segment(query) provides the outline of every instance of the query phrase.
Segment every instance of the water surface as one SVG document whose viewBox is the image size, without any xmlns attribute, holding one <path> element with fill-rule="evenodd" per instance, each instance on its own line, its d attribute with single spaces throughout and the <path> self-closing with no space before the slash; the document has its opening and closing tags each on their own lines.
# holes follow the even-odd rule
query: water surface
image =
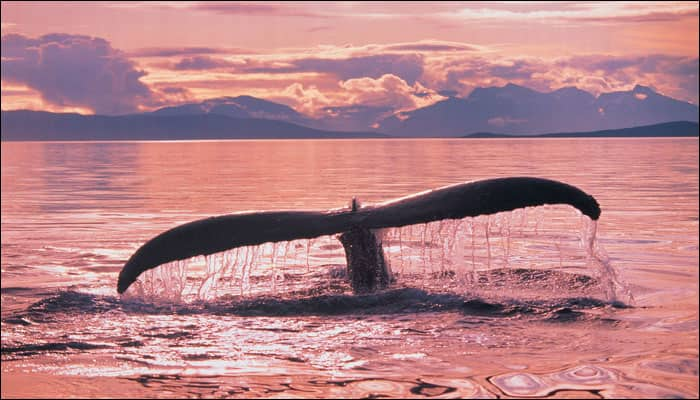
<svg viewBox="0 0 700 400">
<path fill-rule="evenodd" d="M 61 143 L 2 143 L 2 396 L 255 397 L 678 397 L 698 397 L 698 140 L 691 139 L 597 139 L 387 140 Z M 184 296 L 174 303 L 155 298 L 143 279 L 142 292 L 123 298 L 116 295 L 116 277 L 126 259 L 147 239 L 178 224 L 213 215 L 260 209 L 325 209 L 346 206 L 352 197 L 371 203 L 462 181 L 522 175 L 555 179 L 575 185 L 598 198 L 603 213 L 597 225 L 597 241 L 624 287 L 612 300 L 605 290 L 605 271 L 591 264 L 581 240 L 590 227 L 575 209 L 564 206 L 539 207 L 495 216 L 414 226 L 385 232 L 384 244 L 397 280 L 386 292 L 354 297 L 343 279 L 344 254 L 333 237 L 243 249 L 213 258 L 192 260 L 187 267 Z M 150 277 L 176 282 L 177 265 L 156 269 Z M 215 286 L 201 287 L 208 272 L 218 272 Z M 221 272 L 222 264 L 235 255 L 239 266 Z"/>
</svg>

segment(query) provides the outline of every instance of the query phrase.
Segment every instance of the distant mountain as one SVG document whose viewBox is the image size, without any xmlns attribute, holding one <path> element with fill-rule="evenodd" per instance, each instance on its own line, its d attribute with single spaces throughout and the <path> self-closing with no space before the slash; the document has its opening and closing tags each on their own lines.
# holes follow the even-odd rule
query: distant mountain
<svg viewBox="0 0 700 400">
<path fill-rule="evenodd" d="M 602 138 L 607 137 L 698 137 L 700 133 L 698 122 L 680 121 L 670 122 L 629 128 L 609 130 L 604 130 L 588 132 L 575 132 L 553 133 L 530 135 L 503 134 L 484 132 L 474 133 L 462 137 L 466 138 L 530 138 L 534 137 L 543 138 L 591 137 L 593 138 L 598 137 Z"/>
<path fill-rule="evenodd" d="M 305 125 L 320 129 L 350 131 L 365 131 L 375 129 L 372 126 L 375 122 L 393 114 L 393 108 L 385 106 L 375 106 L 354 105 L 350 106 L 326 107 L 322 109 L 319 117 Z"/>
<path fill-rule="evenodd" d="M 381 107 L 358 105 L 327 107 L 320 110 L 319 116 L 313 118 L 298 112 L 288 106 L 270 101 L 249 96 L 239 96 L 237 97 L 225 97 L 209 99 L 198 103 L 191 103 L 161 108 L 152 112 L 151 114 L 163 116 L 216 114 L 237 118 L 254 118 L 284 121 L 320 130 L 339 131 L 373 131 L 372 124 L 377 121 L 391 115 L 394 110 L 390 107 Z"/>
<path fill-rule="evenodd" d="M 427 107 L 393 115 L 381 121 L 378 130 L 398 136 L 419 137 L 455 136 L 468 132 L 482 132 L 520 134 L 534 134 L 552 132 L 579 132 L 621 128 L 675 121 L 698 121 L 698 106 L 680 101 L 659 94 L 647 87 L 637 85 L 633 90 L 602 94 L 597 98 L 585 91 L 569 86 L 546 94 L 511 83 L 501 87 L 476 88 L 466 99 L 451 97 Z"/>
<path fill-rule="evenodd" d="M 647 87 L 638 85 L 631 91 L 625 91 L 601 94 L 597 100 L 596 105 L 600 111 L 604 124 L 603 129 L 610 129 L 659 123 L 669 121 L 693 121 L 698 122 L 698 106 L 676 100 L 659 94 Z"/>
<path fill-rule="evenodd" d="M 225 97 L 209 99 L 198 103 L 190 103 L 181 105 L 162 108 L 152 112 L 151 114 L 161 116 L 173 116 L 213 114 L 227 116 L 235 118 L 250 118 L 276 120 L 309 126 L 313 122 L 310 118 L 285 105 L 249 96 L 239 96 L 237 97 Z"/>
<path fill-rule="evenodd" d="M 74 140 L 176 140 L 199 139 L 258 139 L 289 138 L 352 138 L 381 137 L 385 135 L 374 132 L 334 132 L 314 129 L 281 121 L 250 118 L 236 118 L 215 113 L 195 114 L 163 114 L 154 113 L 117 116 L 83 115 L 71 113 L 54 113 L 35 111 L 20 110 L 16 111 L 2 111 L 0 135 L 3 141 L 51 141 Z"/>
<path fill-rule="evenodd" d="M 597 97 L 574 87 L 565 87 L 545 94 L 513 83 L 500 87 L 475 88 L 467 98 L 454 97 L 454 93 L 443 92 L 451 97 L 426 107 L 397 113 L 387 106 L 348 105 L 322 108 L 315 118 L 300 113 L 285 105 L 249 96 L 223 97 L 163 108 L 148 113 L 116 116 L 61 114 L 21 110 L 2 112 L 2 140 L 96 140 L 270 138 L 374 137 L 386 135 L 402 137 L 454 137 L 477 132 L 483 135 L 535 135 L 553 132 L 576 133 L 618 129 L 676 121 L 698 122 L 698 106 L 661 95 L 647 87 L 636 85 L 633 90 L 601 94 Z"/>
</svg>

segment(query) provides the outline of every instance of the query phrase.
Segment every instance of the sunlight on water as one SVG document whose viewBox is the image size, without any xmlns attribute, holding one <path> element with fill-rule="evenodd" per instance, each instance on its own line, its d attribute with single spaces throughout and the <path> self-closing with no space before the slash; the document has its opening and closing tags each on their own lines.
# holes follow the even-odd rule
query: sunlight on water
<svg viewBox="0 0 700 400">
<path fill-rule="evenodd" d="M 698 398 L 698 139 L 637 139 L 284 141 L 145 143 L 2 143 L 2 397 L 45 397 L 216 398 L 369 398 L 382 396 L 424 398 Z M 188 221 L 250 209 L 332 209 L 356 195 L 371 204 L 453 183 L 518 174 L 545 177 L 570 183 L 597 197 L 603 213 L 595 223 L 570 206 L 536 207 L 492 215 L 408 226 L 377 232 L 394 277 L 388 288 L 375 293 L 354 294 L 347 280 L 344 248 L 335 235 L 248 247 L 171 263 L 143 273 L 124 296 L 116 295 L 116 280 L 127 259 L 149 238 Z"/>
<path fill-rule="evenodd" d="M 619 300 L 632 301 L 631 292 L 620 280 L 603 247 L 596 239 L 597 223 L 568 206 L 541 206 L 458 220 L 444 220 L 377 231 L 393 276 L 393 287 L 416 287 L 434 292 L 445 291 L 461 294 L 507 291 L 511 296 L 537 296 L 548 299 L 554 293 L 570 295 L 580 294 L 570 284 L 575 282 L 558 281 L 551 275 L 533 275 L 527 283 L 532 287 L 537 279 L 547 280 L 550 291 L 526 291 L 508 271 L 522 274 L 522 270 L 550 271 L 594 277 L 597 281 L 598 293 L 585 292 L 612 302 Z M 336 236 L 324 236 L 309 240 L 300 240 L 241 247 L 222 252 L 169 263 L 144 272 L 123 296 L 123 300 L 138 300 L 158 302 L 179 302 L 210 301 L 222 297 L 281 296 L 286 297 L 337 292 L 350 293 L 345 281 L 345 256 L 343 248 Z"/>
</svg>

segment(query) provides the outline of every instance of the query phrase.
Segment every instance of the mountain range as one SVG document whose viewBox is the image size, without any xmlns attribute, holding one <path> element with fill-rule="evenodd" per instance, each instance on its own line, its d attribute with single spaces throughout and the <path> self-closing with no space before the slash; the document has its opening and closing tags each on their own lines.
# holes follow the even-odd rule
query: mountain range
<svg viewBox="0 0 700 400">
<path fill-rule="evenodd" d="M 611 130 L 676 121 L 698 122 L 698 106 L 662 95 L 648 87 L 637 85 L 632 90 L 607 93 L 596 96 L 572 86 L 545 93 L 513 84 L 501 87 L 475 88 L 467 98 L 451 97 L 416 110 L 393 113 L 388 107 L 355 106 L 327 107 L 320 119 L 304 115 L 285 105 L 249 96 L 225 97 L 161 108 L 152 112 L 117 116 L 87 115 L 20 110 L 2 112 L 2 140 L 81 140 L 275 138 L 379 137 L 386 136 L 417 137 L 457 137 L 477 133 L 531 135 L 555 132 L 565 133 Z"/>
<path fill-rule="evenodd" d="M 55 113 L 25 110 L 2 111 L 0 135 L 3 141 L 19 141 L 23 140 L 40 141 L 71 140 L 79 141 L 88 140 L 192 140 L 237 139 L 289 139 L 312 138 L 352 138 L 383 137 L 387 135 L 375 132 L 344 132 L 319 130 L 278 120 L 253 118 L 237 118 L 214 113 L 179 115 L 159 115 L 155 113 L 124 115 L 120 116 L 86 115 L 71 113 Z"/>
<path fill-rule="evenodd" d="M 657 124 L 626 128 L 583 132 L 566 132 L 539 134 L 533 135 L 504 134 L 485 132 L 475 133 L 463 136 L 465 138 L 561 138 L 584 137 L 598 138 L 613 137 L 698 137 L 700 125 L 696 122 L 684 121 L 676 121 Z"/>
<path fill-rule="evenodd" d="M 648 87 L 637 85 L 633 90 L 606 93 L 596 97 L 585 91 L 572 87 L 567 87 L 547 93 L 540 92 L 513 84 L 508 84 L 502 87 L 477 88 L 466 98 L 451 97 L 427 107 L 394 115 L 380 122 L 379 132 L 415 137 L 430 137 L 463 135 L 478 132 L 517 134 L 536 134 L 552 132 L 576 132 L 617 129 L 675 121 L 698 121 L 698 106 L 658 94 Z"/>
<path fill-rule="evenodd" d="M 176 106 L 164 107 L 152 112 L 151 115 L 164 116 L 200 115 L 211 114 L 222 115 L 234 118 L 255 119 L 265 119 L 282 121 L 307 126 L 312 125 L 312 119 L 296 111 L 288 106 L 257 98 L 243 95 L 236 97 L 225 97 L 210 99 L 197 103 L 190 103 Z"/>
</svg>

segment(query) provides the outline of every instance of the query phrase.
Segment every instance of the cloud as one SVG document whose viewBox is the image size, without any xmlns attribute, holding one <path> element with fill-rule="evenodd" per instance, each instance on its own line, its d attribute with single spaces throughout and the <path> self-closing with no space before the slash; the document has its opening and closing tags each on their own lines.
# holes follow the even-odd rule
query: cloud
<svg viewBox="0 0 700 400">
<path fill-rule="evenodd" d="M 406 81 L 395 75 L 390 74 L 386 74 L 376 79 L 366 77 L 347 80 L 340 83 L 340 86 L 348 98 L 347 102 L 348 104 L 378 107 L 391 107 L 396 110 L 409 109 L 415 108 L 419 104 L 420 100 L 426 98 L 427 89 L 423 87 L 418 83 L 410 86 Z M 414 95 L 417 93 L 421 94 L 418 96 Z"/>
<path fill-rule="evenodd" d="M 162 103 L 171 105 L 193 101 L 194 99 L 190 90 L 186 88 L 173 86 L 162 86 L 155 89 L 159 94 Z"/>
<path fill-rule="evenodd" d="M 546 92 L 567 86 L 574 86 L 597 95 L 604 92 L 623 90 L 629 90 L 637 84 L 656 87 L 665 95 L 698 104 L 698 58 L 667 55 L 621 56 L 595 54 L 552 59 L 530 58 L 507 58 L 460 55 L 454 57 L 426 58 L 421 83 L 432 89 L 442 92 L 456 92 L 461 96 L 467 96 L 475 87 L 500 86 L 510 82 L 526 86 L 541 91 Z"/>
<path fill-rule="evenodd" d="M 497 117 L 491 118 L 487 120 L 487 124 L 493 126 L 497 127 L 502 128 L 507 125 L 521 124 L 529 121 L 525 119 L 514 119 L 507 116 L 499 116 Z"/>
<path fill-rule="evenodd" d="M 299 83 L 294 83 L 278 94 L 268 97 L 269 100 L 276 101 L 290 106 L 303 113 L 316 118 L 320 127 L 325 129 L 358 130 L 368 130 L 379 121 L 397 112 L 423 107 L 444 99 L 444 97 L 416 82 L 412 86 L 398 76 L 386 74 L 376 79 L 368 77 L 350 79 L 337 82 L 337 87 L 333 90 L 320 90 L 314 85 L 306 86 Z"/>
<path fill-rule="evenodd" d="M 154 93 L 139 79 L 147 74 L 138 68 L 121 52 L 111 47 L 110 43 L 103 39 L 79 35 L 61 34 L 48 34 L 35 39 L 16 34 L 2 36 L 2 80 L 22 84 L 39 92 L 44 101 L 58 106 L 86 107 L 99 114 L 121 114 L 137 111 L 140 105 L 153 104 L 156 100 Z"/>
<path fill-rule="evenodd" d="M 376 79 L 388 74 L 394 75 L 412 84 L 420 77 L 423 71 L 423 66 L 422 57 L 415 55 L 373 55 L 369 56 L 359 57 L 339 60 L 325 59 L 311 59 L 301 60 L 296 64 L 305 70 L 316 71 L 323 71 L 333 73 L 342 79 L 347 79 L 363 77 L 367 77 Z"/>
<path fill-rule="evenodd" d="M 489 66 L 487 73 L 500 78 L 511 80 L 520 80 L 531 79 L 533 74 L 537 72 L 537 65 L 534 64 L 526 60 L 516 60 L 505 64 L 497 64 Z"/>
<path fill-rule="evenodd" d="M 308 28 L 305 31 L 310 33 L 326 31 L 334 29 L 332 28 L 334 27 L 327 25 L 318 25 L 320 26 L 316 26 Z"/>
<path fill-rule="evenodd" d="M 220 14 L 251 16 L 278 16 L 301 17 L 323 17 L 323 15 L 311 9 L 306 9 L 297 3 L 286 4 L 282 3 L 271 3 L 221 2 L 204 2 L 195 4 L 193 8 L 197 10 L 212 12 Z"/>
<path fill-rule="evenodd" d="M 132 57 L 164 57 L 183 56 L 194 55 L 217 54 L 229 54 L 236 53 L 240 54 L 245 53 L 249 54 L 254 52 L 243 49 L 231 49 L 202 47 L 151 47 L 149 48 L 144 48 L 135 50 L 128 53 L 127 56 Z"/>
<path fill-rule="evenodd" d="M 163 87 L 159 89 L 159 90 L 165 93 L 172 94 L 184 94 L 188 93 L 188 89 L 180 87 Z"/>
<path fill-rule="evenodd" d="M 442 91 L 438 91 L 438 94 L 445 97 L 457 97 L 459 93 L 457 91 L 453 90 L 440 90 Z"/>
<path fill-rule="evenodd" d="M 455 93 L 461 96 L 466 96 L 474 87 L 493 86 L 500 86 L 509 82 L 522 83 L 531 81 L 534 74 L 545 69 L 540 61 L 525 59 L 506 59 L 493 57 L 471 56 L 459 56 L 450 58 L 428 59 L 425 66 L 425 72 L 422 78 L 421 82 L 429 87 L 441 92 Z"/>
<path fill-rule="evenodd" d="M 400 7 L 384 2 L 330 2 L 321 6 L 311 2 L 163 2 L 151 2 L 106 3 L 105 7 L 128 8 L 144 8 L 151 7 L 161 9 L 188 10 L 243 17 L 287 17 L 328 19 L 341 18 L 351 18 L 369 20 L 410 19 L 444 26 L 445 21 L 504 24 L 521 23 L 558 24 L 606 24 L 677 21 L 686 18 L 698 18 L 697 2 L 553 2 L 478 2 L 470 3 L 434 2 L 428 7 L 423 4 L 405 4 Z"/>
<path fill-rule="evenodd" d="M 177 70 L 190 69 L 211 69 L 235 65 L 235 74 L 266 74 L 277 75 L 299 73 L 312 73 L 332 75 L 341 80 L 365 77 L 378 78 L 385 74 L 397 75 L 411 84 L 419 79 L 423 72 L 424 60 L 426 56 L 441 57 L 444 53 L 455 54 L 472 54 L 485 51 L 485 47 L 462 43 L 431 40 L 422 41 L 388 44 L 370 44 L 362 46 L 345 45 L 345 46 L 321 45 L 311 49 L 280 49 L 278 54 L 265 54 L 237 57 L 235 62 L 209 57 L 196 51 L 209 49 L 209 54 L 214 53 L 214 49 L 198 48 L 182 49 L 149 49 L 131 53 L 140 56 L 188 55 L 189 51 L 195 56 L 183 58 L 180 63 L 170 64 L 172 68 Z M 230 57 L 241 53 L 227 53 Z M 224 54 L 224 51 L 216 50 L 216 53 Z M 314 56 L 307 55 L 314 52 Z"/>
<path fill-rule="evenodd" d="M 292 59 L 284 61 L 266 62 L 258 61 L 249 63 L 249 67 L 242 67 L 241 72 L 266 73 L 280 73 L 315 72 L 332 74 L 343 80 L 365 77 L 378 78 L 386 74 L 395 75 L 412 84 L 423 74 L 423 60 L 421 56 L 417 55 L 389 54 L 379 54 L 354 57 L 340 58 L 308 58 Z"/>
<path fill-rule="evenodd" d="M 662 93 L 668 96 L 698 104 L 698 58 L 659 54 L 641 56 L 622 56 L 598 55 L 576 56 L 560 60 L 554 64 L 561 73 L 580 77 L 574 82 L 581 87 L 596 93 L 612 90 L 628 90 L 636 84 L 641 84 L 654 87 Z"/>
<path fill-rule="evenodd" d="M 350 131 L 365 131 L 371 128 L 375 128 L 379 127 L 379 121 L 394 114 L 394 107 L 380 106 L 350 105 L 352 106 L 339 106 L 327 107 L 321 110 L 321 123 L 327 125 L 321 127 Z"/>
<path fill-rule="evenodd" d="M 670 72 L 675 73 L 688 74 L 697 73 L 698 59 L 699 58 L 656 54 L 641 56 L 620 56 L 598 55 L 575 56 L 561 60 L 556 65 L 563 67 L 568 67 L 581 69 L 589 71 L 601 71 L 607 74 L 632 67 L 642 73 L 666 73 Z"/>
<path fill-rule="evenodd" d="M 492 3 L 469 6 L 456 10 L 431 14 L 434 18 L 437 14 L 447 19 L 477 22 L 483 23 L 488 22 L 500 24 L 525 23 L 537 23 L 565 25 L 570 24 L 610 24 L 678 21 L 682 19 L 698 17 L 697 3 L 685 2 L 605 2 L 571 3 L 558 6 L 547 4 L 539 4 L 535 2 L 517 7 L 502 8 L 501 5 Z"/>
<path fill-rule="evenodd" d="M 2 92 L 1 90 L 3 96 L 11 96 L 24 95 L 31 94 L 31 91 L 27 90 L 17 89 L 7 89 L 9 90 L 2 89 Z"/>
<path fill-rule="evenodd" d="M 2 31 L 9 30 L 13 28 L 17 25 L 16 23 L 8 22 L 1 22 L 0 24 L 0 28 Z"/>
<path fill-rule="evenodd" d="M 435 40 L 408 42 L 341 46 L 321 45 L 310 48 L 279 49 L 263 54 L 255 54 L 249 50 L 206 47 L 161 47 L 138 49 L 127 54 L 111 47 L 110 43 L 103 39 L 77 35 L 56 34 L 33 38 L 15 34 L 2 35 L 2 81 L 27 88 L 38 102 L 40 95 L 45 105 L 92 109 L 95 113 L 115 114 L 133 112 L 165 104 L 230 95 L 246 94 L 280 101 L 308 114 L 319 115 L 330 112 L 359 116 L 391 110 L 400 111 L 428 105 L 447 96 L 467 96 L 475 87 L 502 86 L 510 82 L 545 92 L 568 86 L 575 86 L 595 94 L 619 90 L 629 90 L 637 84 L 654 87 L 667 96 L 698 103 L 698 58 L 661 54 L 629 56 L 593 54 L 554 58 L 521 57 L 466 43 Z M 148 77 L 129 57 L 145 58 L 141 65 L 150 69 Z M 15 101 L 26 94 L 11 92 Z M 528 5 L 529 9 L 537 11 L 536 5 Z"/>
<path fill-rule="evenodd" d="M 357 118 L 361 115 L 385 116 L 397 111 L 413 109 L 431 104 L 444 98 L 436 92 L 426 88 L 416 81 L 412 86 L 398 76 L 386 74 L 376 79 L 368 77 L 350 79 L 338 82 L 336 88 L 332 89 L 321 90 L 314 85 L 304 85 L 300 83 L 293 83 L 280 92 L 268 98 L 286 104 L 300 112 L 317 117 L 336 117 L 341 114 L 348 118 Z"/>
<path fill-rule="evenodd" d="M 332 101 L 314 85 L 307 86 L 306 88 L 300 83 L 293 83 L 276 95 L 270 97 L 269 99 L 273 101 L 278 101 L 291 107 L 301 113 L 309 115 L 314 115 L 324 108 L 331 105 Z"/>
<path fill-rule="evenodd" d="M 220 59 L 204 56 L 194 56 L 196 57 L 184 58 L 173 65 L 174 69 L 179 70 L 203 70 L 220 68 L 227 67 L 234 65 L 234 64 L 224 59 Z"/>
<path fill-rule="evenodd" d="M 398 51 L 421 52 L 444 52 L 465 51 L 469 52 L 482 51 L 482 47 L 459 43 L 435 41 L 417 41 L 419 42 L 407 43 L 401 43 L 383 46 L 383 49 L 387 51 Z"/>
<path fill-rule="evenodd" d="M 602 23 L 639 23 L 662 22 L 671 22 L 693 17 L 697 18 L 699 12 L 697 10 L 683 10 L 675 12 L 649 12 L 645 14 L 631 15 L 625 15 L 614 17 L 607 17 L 603 16 L 599 17 L 587 17 L 581 16 L 574 19 L 581 22 Z"/>
</svg>

